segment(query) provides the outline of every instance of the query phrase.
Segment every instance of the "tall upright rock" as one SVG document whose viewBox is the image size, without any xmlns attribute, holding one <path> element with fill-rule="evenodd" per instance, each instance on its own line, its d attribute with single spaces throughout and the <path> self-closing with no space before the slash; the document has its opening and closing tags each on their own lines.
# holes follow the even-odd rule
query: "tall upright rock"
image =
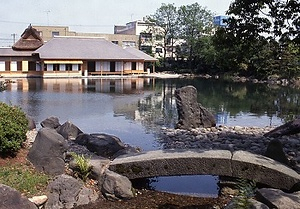
<svg viewBox="0 0 300 209">
<path fill-rule="evenodd" d="M 203 128 L 207 128 L 216 126 L 216 122 L 213 114 L 210 112 L 199 103 L 197 101 L 197 89 L 193 86 L 187 86 L 180 88 L 175 91 L 176 102 L 178 114 L 178 122 L 175 128 L 184 129 Z"/>
</svg>

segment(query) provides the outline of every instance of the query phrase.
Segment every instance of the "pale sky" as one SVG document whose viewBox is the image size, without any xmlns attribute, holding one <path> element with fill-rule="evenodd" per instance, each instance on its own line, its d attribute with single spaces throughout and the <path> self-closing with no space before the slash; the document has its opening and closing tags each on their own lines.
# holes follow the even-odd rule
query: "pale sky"
<svg viewBox="0 0 300 209">
<path fill-rule="evenodd" d="M 232 0 L 170 0 L 111 0 L 1 0 L 0 7 L 0 46 L 7 46 L 13 43 L 13 34 L 16 34 L 16 39 L 18 40 L 23 31 L 27 28 L 29 24 L 36 25 L 48 25 L 69 26 L 70 31 L 81 32 L 114 33 L 113 32 L 114 25 L 124 25 L 130 21 L 141 20 L 145 16 L 154 14 L 156 10 L 160 7 L 162 3 L 174 3 L 176 7 L 183 5 L 189 5 L 198 2 L 201 6 L 206 7 L 217 15 L 224 15 Z"/>
</svg>

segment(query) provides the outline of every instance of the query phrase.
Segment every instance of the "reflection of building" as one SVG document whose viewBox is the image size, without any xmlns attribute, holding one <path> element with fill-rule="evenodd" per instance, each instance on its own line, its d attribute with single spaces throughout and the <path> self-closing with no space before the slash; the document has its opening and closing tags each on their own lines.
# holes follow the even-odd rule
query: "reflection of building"
<svg viewBox="0 0 300 209">
<path fill-rule="evenodd" d="M 143 92 L 147 88 L 152 89 L 151 85 L 155 85 L 148 79 L 140 78 L 131 78 L 109 79 L 101 78 L 103 79 L 97 79 L 65 78 L 61 78 L 59 79 L 18 79 L 14 82 L 9 84 L 7 87 L 8 90 L 20 90 L 26 92 L 31 90 L 37 91 L 41 90 L 49 92 L 59 92 L 78 93 L 86 91 L 86 90 L 104 93 L 116 93 L 135 94 Z"/>
<path fill-rule="evenodd" d="M 20 40 L 11 48 L 0 48 L 0 76 L 7 77 L 27 77 L 31 76 L 50 77 L 79 77 L 83 76 L 96 75 L 100 76 L 109 74 L 118 75 L 148 73 L 148 68 L 152 62 L 152 71 L 154 72 L 154 63 L 156 59 L 133 47 L 123 48 L 103 38 L 80 37 L 74 36 L 60 37 L 55 37 L 44 44 L 37 30 L 30 26 L 23 33 Z"/>
</svg>

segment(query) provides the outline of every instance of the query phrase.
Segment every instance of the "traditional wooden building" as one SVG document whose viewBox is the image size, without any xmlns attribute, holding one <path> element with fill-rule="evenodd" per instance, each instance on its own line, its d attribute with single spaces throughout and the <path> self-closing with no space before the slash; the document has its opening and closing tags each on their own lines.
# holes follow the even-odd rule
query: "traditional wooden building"
<svg viewBox="0 0 300 209">
<path fill-rule="evenodd" d="M 73 76 L 106 75 L 115 75 L 136 74 L 147 73 L 147 65 L 144 64 L 154 62 L 157 60 L 150 56 L 134 48 L 130 50 L 121 47 L 102 38 L 75 37 L 71 36 L 72 37 L 55 37 L 37 50 L 35 52 L 39 57 L 40 62 L 45 75 L 50 76 L 56 76 L 60 75 Z"/>
<path fill-rule="evenodd" d="M 155 71 L 154 65 L 156 59 L 135 48 L 123 48 L 102 38 L 80 37 L 75 36 L 65 37 L 58 36 L 45 43 L 44 43 L 35 29 L 29 26 L 22 35 L 20 40 L 11 48 L 0 48 L 0 75 L 4 77 L 28 77 L 32 76 L 51 77 L 76 77 L 101 75 L 123 75 L 149 73 L 149 68 Z"/>
<path fill-rule="evenodd" d="M 32 75 L 32 76 L 40 74 L 35 72 L 40 69 L 37 64 L 38 57 L 32 54 L 34 51 L 43 45 L 43 41 L 36 30 L 30 25 L 23 33 L 18 41 L 10 48 L 6 47 L 7 48 L 0 48 L 0 75 L 6 77 L 12 77 L 10 76 L 18 77 L 22 77 Z"/>
</svg>

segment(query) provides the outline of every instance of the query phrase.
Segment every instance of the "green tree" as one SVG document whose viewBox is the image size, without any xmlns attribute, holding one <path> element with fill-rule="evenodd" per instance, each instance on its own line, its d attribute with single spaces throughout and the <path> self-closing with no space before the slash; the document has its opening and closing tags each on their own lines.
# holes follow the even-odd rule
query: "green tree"
<svg viewBox="0 0 300 209">
<path fill-rule="evenodd" d="M 185 55 L 189 62 L 189 67 L 191 70 L 194 66 L 195 56 L 195 49 L 198 42 L 200 38 L 204 36 L 211 35 L 214 27 L 213 22 L 213 13 L 206 8 L 201 6 L 197 3 L 189 5 L 185 6 L 185 5 L 181 6 L 178 10 L 178 21 L 180 28 L 179 33 L 179 37 L 185 41 L 186 50 L 183 50 L 187 53 Z"/>
<path fill-rule="evenodd" d="M 163 3 L 160 8 L 157 9 L 154 15 L 151 15 L 147 17 L 147 19 L 150 23 L 154 23 L 150 25 L 150 31 L 153 31 L 156 35 L 155 39 L 157 40 L 161 40 L 161 42 L 160 46 L 164 49 L 163 52 L 163 62 L 165 62 L 166 58 L 166 53 L 168 50 L 168 46 L 171 46 L 171 57 L 173 58 L 174 47 L 175 41 L 177 37 L 178 26 L 177 21 L 177 17 L 178 13 L 177 12 L 177 8 L 173 5 L 175 4 L 165 4 Z"/>
<path fill-rule="evenodd" d="M 214 44 L 218 53 L 217 58 L 217 62 L 220 68 L 227 70 L 236 69 L 239 74 L 253 75 L 260 77 L 266 77 L 272 74 L 278 74 L 284 77 L 296 76 L 299 72 L 299 2 L 294 0 L 283 1 L 277 0 L 259 0 L 251 1 L 235 0 L 230 6 L 227 12 L 230 17 L 228 20 L 228 28 L 223 28 L 218 30 L 214 38 Z M 227 62 L 222 62 L 227 55 Z"/>
</svg>

